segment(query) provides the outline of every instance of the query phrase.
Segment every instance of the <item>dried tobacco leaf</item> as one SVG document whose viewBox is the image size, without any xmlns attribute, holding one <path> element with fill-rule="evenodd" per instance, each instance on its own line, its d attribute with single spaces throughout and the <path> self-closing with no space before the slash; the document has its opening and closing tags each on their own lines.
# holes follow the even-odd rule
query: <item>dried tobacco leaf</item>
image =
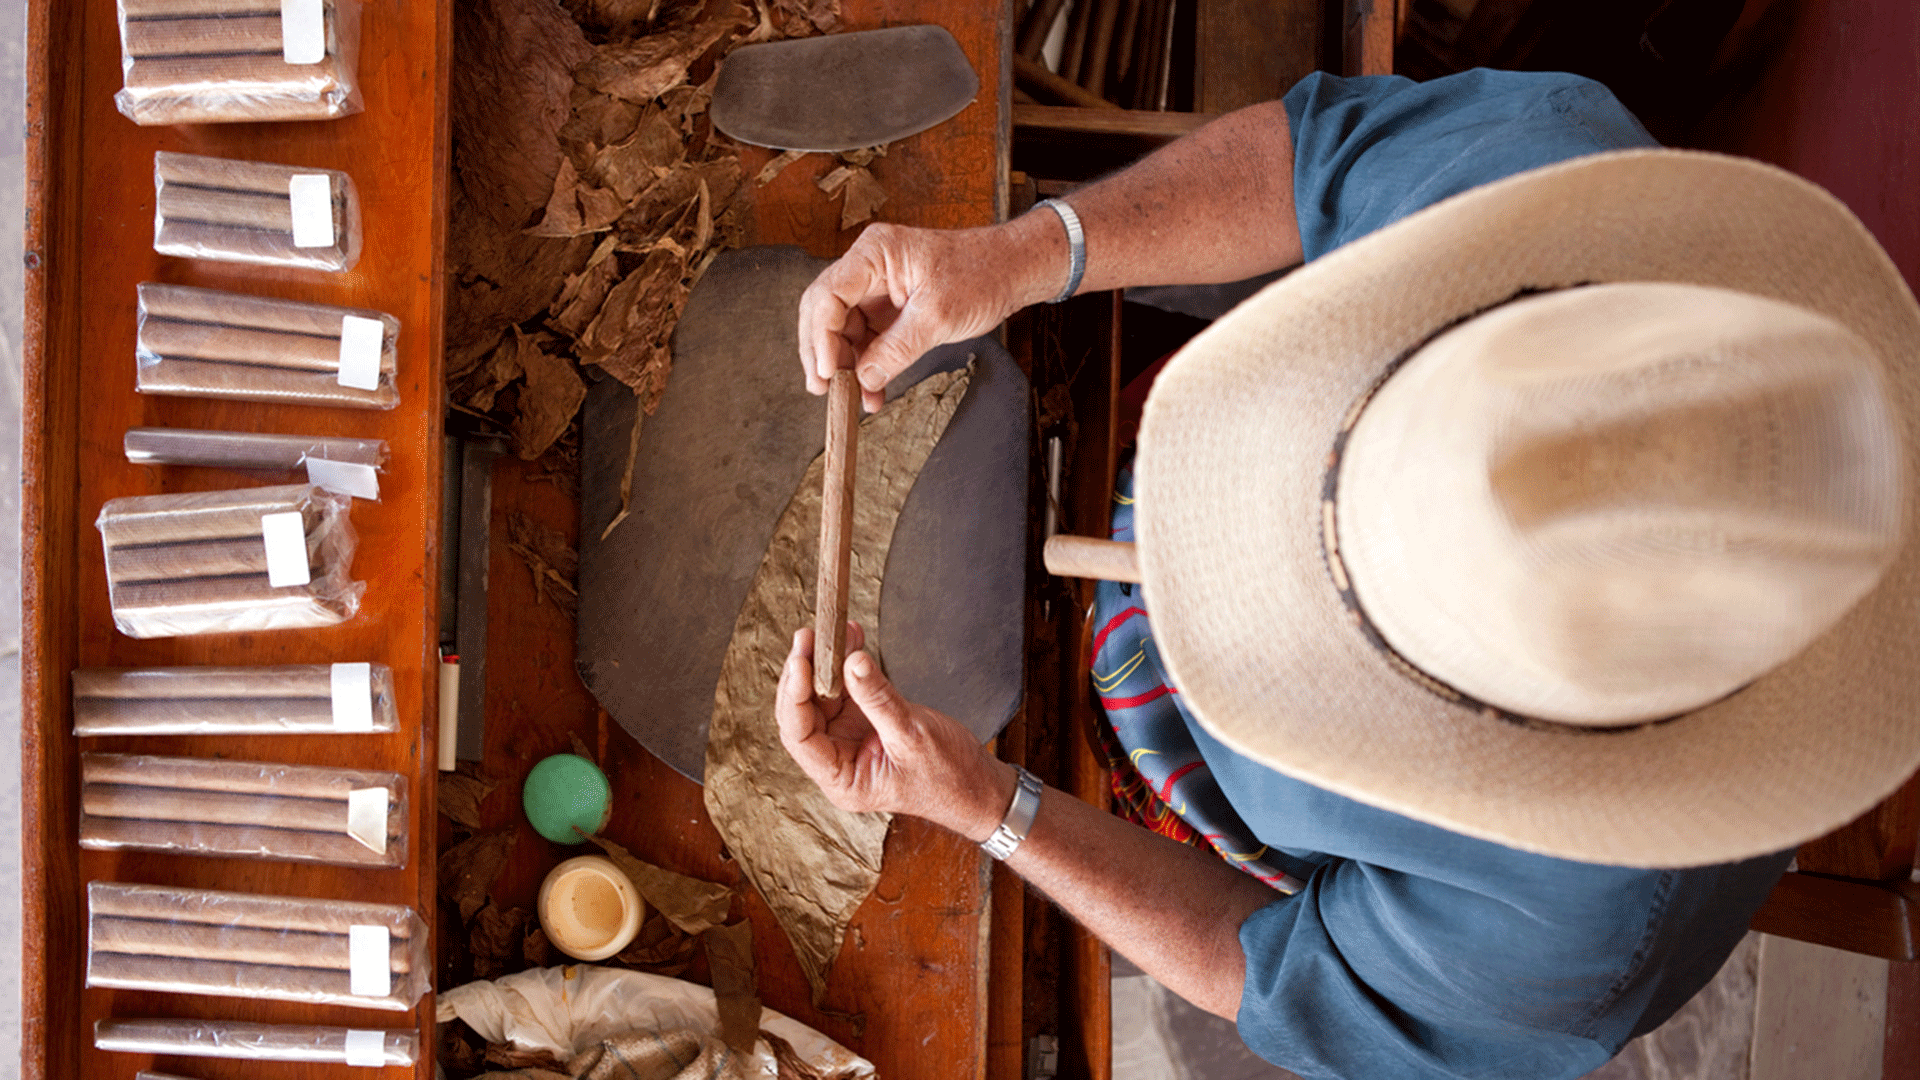
<svg viewBox="0 0 1920 1080">
<path fill-rule="evenodd" d="M 632 137 L 649 106 L 612 97 L 576 84 L 571 92 L 572 112 L 558 132 L 559 144 L 577 163 L 591 158 L 591 147 L 605 146 L 623 142 Z"/>
<path fill-rule="evenodd" d="M 441 853 L 438 863 L 439 895 L 458 907 L 463 921 L 470 921 L 487 902 L 488 891 L 503 869 L 518 836 L 512 828 L 505 828 L 478 834 Z"/>
<path fill-rule="evenodd" d="M 769 184 L 775 179 L 790 165 L 807 155 L 808 151 L 800 150 L 787 150 L 768 161 L 755 176 L 756 183 L 761 186 Z"/>
<path fill-rule="evenodd" d="M 522 955 L 528 967 L 541 967 L 548 966 L 553 950 L 543 928 L 534 924 L 527 931 L 522 943 Z"/>
<path fill-rule="evenodd" d="M 516 512 L 509 517 L 508 549 L 524 562 L 533 576 L 538 602 L 552 602 L 563 611 L 572 612 L 577 608 L 577 589 L 578 555 L 562 534 L 522 513 Z"/>
<path fill-rule="evenodd" d="M 686 269 L 683 259 L 670 251 L 655 248 L 637 268 L 609 292 L 599 314 L 579 339 L 581 362 L 598 365 L 645 398 L 650 413 L 663 389 L 672 359 L 668 343 L 689 291 L 683 281 Z"/>
<path fill-rule="evenodd" d="M 527 235 L 545 237 L 572 237 L 604 230 L 622 216 L 627 202 L 615 193 L 582 180 L 569 157 L 561 157 L 550 198 L 541 221 L 526 230 Z"/>
<path fill-rule="evenodd" d="M 732 890 L 728 887 L 679 874 L 639 859 L 619 844 L 600 836 L 589 836 L 588 840 L 602 848 L 610 859 L 626 873 L 649 905 L 684 933 L 695 936 L 725 921 L 732 900 Z"/>
<path fill-rule="evenodd" d="M 842 189 L 843 206 L 840 227 L 844 230 L 871 219 L 876 210 L 887 201 L 887 193 L 866 168 L 854 168 Z"/>
<path fill-rule="evenodd" d="M 619 238 L 615 236 L 608 236 L 603 240 L 581 272 L 568 277 L 560 294 L 549 307 L 549 323 L 577 340 L 600 310 L 619 275 L 619 261 L 612 257 Z"/>
<path fill-rule="evenodd" d="M 518 410 L 511 427 L 517 454 L 524 460 L 531 461 L 539 457 L 566 431 L 585 399 L 587 388 L 570 360 L 544 350 L 542 345 L 557 340 L 547 335 L 528 335 L 515 328 L 520 366 L 525 376 L 525 386 L 519 397 Z"/>
<path fill-rule="evenodd" d="M 730 926 L 712 927 L 700 935 L 709 962 L 710 978 L 720 1022 L 720 1037 L 730 1046 L 743 1055 L 751 1055 L 756 1041 L 762 1008 L 757 992 L 757 983 L 753 957 L 752 923 L 743 920 Z"/>
<path fill-rule="evenodd" d="M 655 974 L 677 977 L 691 966 L 699 939 L 681 931 L 658 912 L 650 913 L 634 940 L 615 958 L 619 963 Z"/>
<path fill-rule="evenodd" d="M 590 89 L 635 103 L 649 103 L 686 80 L 688 67 L 723 38 L 743 25 L 739 10 L 735 8 L 724 15 L 661 33 L 600 47 L 573 72 L 577 83 Z"/>
<path fill-rule="evenodd" d="M 481 826 L 480 805 L 489 793 L 498 786 L 496 782 L 472 774 L 473 764 L 462 761 L 457 771 L 438 774 L 437 797 L 438 811 L 456 825 L 477 831 Z"/>
<path fill-rule="evenodd" d="M 624 141 L 598 148 L 584 174 L 589 181 L 615 193 L 624 205 L 682 163 L 687 155 L 684 138 L 673 118 L 663 110 L 653 110 L 638 125 L 634 133 Z"/>
<path fill-rule="evenodd" d="M 705 767 L 704 802 L 725 844 L 787 931 L 818 1005 L 851 917 L 878 881 L 888 814 L 849 814 L 834 807 L 782 747 L 773 713 L 773 698 L 793 628 L 812 624 L 810 583 L 815 580 L 824 463 L 816 457 L 784 511 L 734 625 L 716 690 Z M 883 634 L 878 624 L 881 576 L 900 511 L 926 459 L 944 431 L 971 378 L 971 368 L 929 376 L 862 423 L 857 449 L 853 550 L 860 553 L 849 582 L 848 617 L 866 627 L 870 653 Z"/>
<path fill-rule="evenodd" d="M 489 903 L 476 914 L 470 933 L 469 943 L 474 962 L 475 978 L 492 979 L 522 969 L 521 948 L 530 916 L 526 908 L 501 909 L 498 905 Z"/>
</svg>

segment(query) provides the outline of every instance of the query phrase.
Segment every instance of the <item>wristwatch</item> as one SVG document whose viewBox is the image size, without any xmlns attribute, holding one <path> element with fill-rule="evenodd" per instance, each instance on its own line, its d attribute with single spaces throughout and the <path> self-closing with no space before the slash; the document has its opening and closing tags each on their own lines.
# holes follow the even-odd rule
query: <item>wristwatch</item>
<svg viewBox="0 0 1920 1080">
<path fill-rule="evenodd" d="M 1043 786 L 1040 780 L 1024 767 L 1015 764 L 1017 776 L 1016 790 L 1005 816 L 992 835 L 979 846 L 995 860 L 1004 860 L 1010 856 L 1030 832 L 1039 808 Z"/>
</svg>

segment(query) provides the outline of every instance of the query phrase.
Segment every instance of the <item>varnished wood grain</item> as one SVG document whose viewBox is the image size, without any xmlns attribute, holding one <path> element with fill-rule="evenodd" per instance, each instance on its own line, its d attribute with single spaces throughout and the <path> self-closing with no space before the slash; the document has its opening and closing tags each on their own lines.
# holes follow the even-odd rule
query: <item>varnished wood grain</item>
<svg viewBox="0 0 1920 1080">
<path fill-rule="evenodd" d="M 447 150 L 444 114 L 449 4 L 380 0 L 366 2 L 359 73 L 368 110 L 337 122 L 138 128 L 112 106 L 120 75 L 118 31 L 111 2 L 34 5 L 29 98 L 38 112 L 30 131 L 31 246 L 40 260 L 28 275 L 27 400 L 28 553 L 25 715 L 27 938 L 44 950 L 26 959 L 26 1076 L 127 1076 L 152 1060 L 93 1051 L 91 1023 L 101 1017 L 177 1016 L 387 1027 L 412 1024 L 431 1042 L 432 998 L 408 1016 L 354 1009 L 81 989 L 86 880 L 113 880 L 404 903 L 430 915 L 433 902 L 433 684 L 422 679 L 433 655 L 440 400 L 441 254 Z M 319 663 L 371 659 L 393 667 L 403 729 L 390 735 L 90 739 L 88 749 L 235 757 L 392 770 L 411 777 L 412 861 L 403 869 L 374 871 L 74 849 L 76 756 L 65 683 L 72 668 L 196 664 Z M 392 448 L 380 503 L 355 503 L 351 518 L 360 540 L 353 576 L 369 584 L 357 618 L 321 630 L 133 641 L 112 629 L 95 516 L 109 497 L 246 486 L 256 481 L 212 470 L 130 466 L 121 454 L 121 435 L 132 425 L 275 431 L 386 439 Z M 402 320 L 398 357 L 402 406 L 390 413 L 143 397 L 133 392 L 135 286 L 143 280 L 187 284 L 391 312 Z M 153 154 L 161 149 L 348 171 L 360 190 L 366 241 L 359 267 L 344 275 L 165 259 L 152 251 Z M 261 1065 L 208 1059 L 192 1067 L 205 1080 L 262 1076 Z M 278 1065 L 272 1077 L 337 1075 L 337 1066 Z M 417 1068 L 366 1072 L 369 1077 L 433 1074 L 425 1056 Z"/>
</svg>

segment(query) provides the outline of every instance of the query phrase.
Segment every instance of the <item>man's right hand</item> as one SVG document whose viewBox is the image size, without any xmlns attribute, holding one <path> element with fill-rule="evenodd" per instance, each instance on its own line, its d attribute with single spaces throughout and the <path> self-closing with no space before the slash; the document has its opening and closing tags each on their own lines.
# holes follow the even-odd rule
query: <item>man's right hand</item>
<svg viewBox="0 0 1920 1080">
<path fill-rule="evenodd" d="M 880 223 L 869 225 L 845 255 L 822 271 L 801 297 L 798 314 L 799 350 L 808 391 L 823 395 L 834 371 L 852 368 L 861 383 L 866 411 L 878 410 L 886 384 L 935 346 L 984 335 L 1018 309 L 1052 296 L 1063 284 L 1068 260 L 1064 231 L 1052 213 L 1044 211 L 997 226 L 964 230 L 930 230 Z"/>
</svg>

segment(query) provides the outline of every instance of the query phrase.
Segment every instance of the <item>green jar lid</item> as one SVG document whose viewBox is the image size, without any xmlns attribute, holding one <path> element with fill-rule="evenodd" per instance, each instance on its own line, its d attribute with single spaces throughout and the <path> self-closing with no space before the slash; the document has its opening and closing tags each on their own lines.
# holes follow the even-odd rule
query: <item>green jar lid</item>
<svg viewBox="0 0 1920 1080">
<path fill-rule="evenodd" d="M 545 758 L 533 767 L 523 784 L 523 804 L 528 821 L 545 838 L 560 844 L 579 844 L 585 842 L 585 835 L 596 834 L 605 827 L 611 815 L 611 787 L 605 775 L 593 762 L 581 756 L 562 753 Z"/>
</svg>

